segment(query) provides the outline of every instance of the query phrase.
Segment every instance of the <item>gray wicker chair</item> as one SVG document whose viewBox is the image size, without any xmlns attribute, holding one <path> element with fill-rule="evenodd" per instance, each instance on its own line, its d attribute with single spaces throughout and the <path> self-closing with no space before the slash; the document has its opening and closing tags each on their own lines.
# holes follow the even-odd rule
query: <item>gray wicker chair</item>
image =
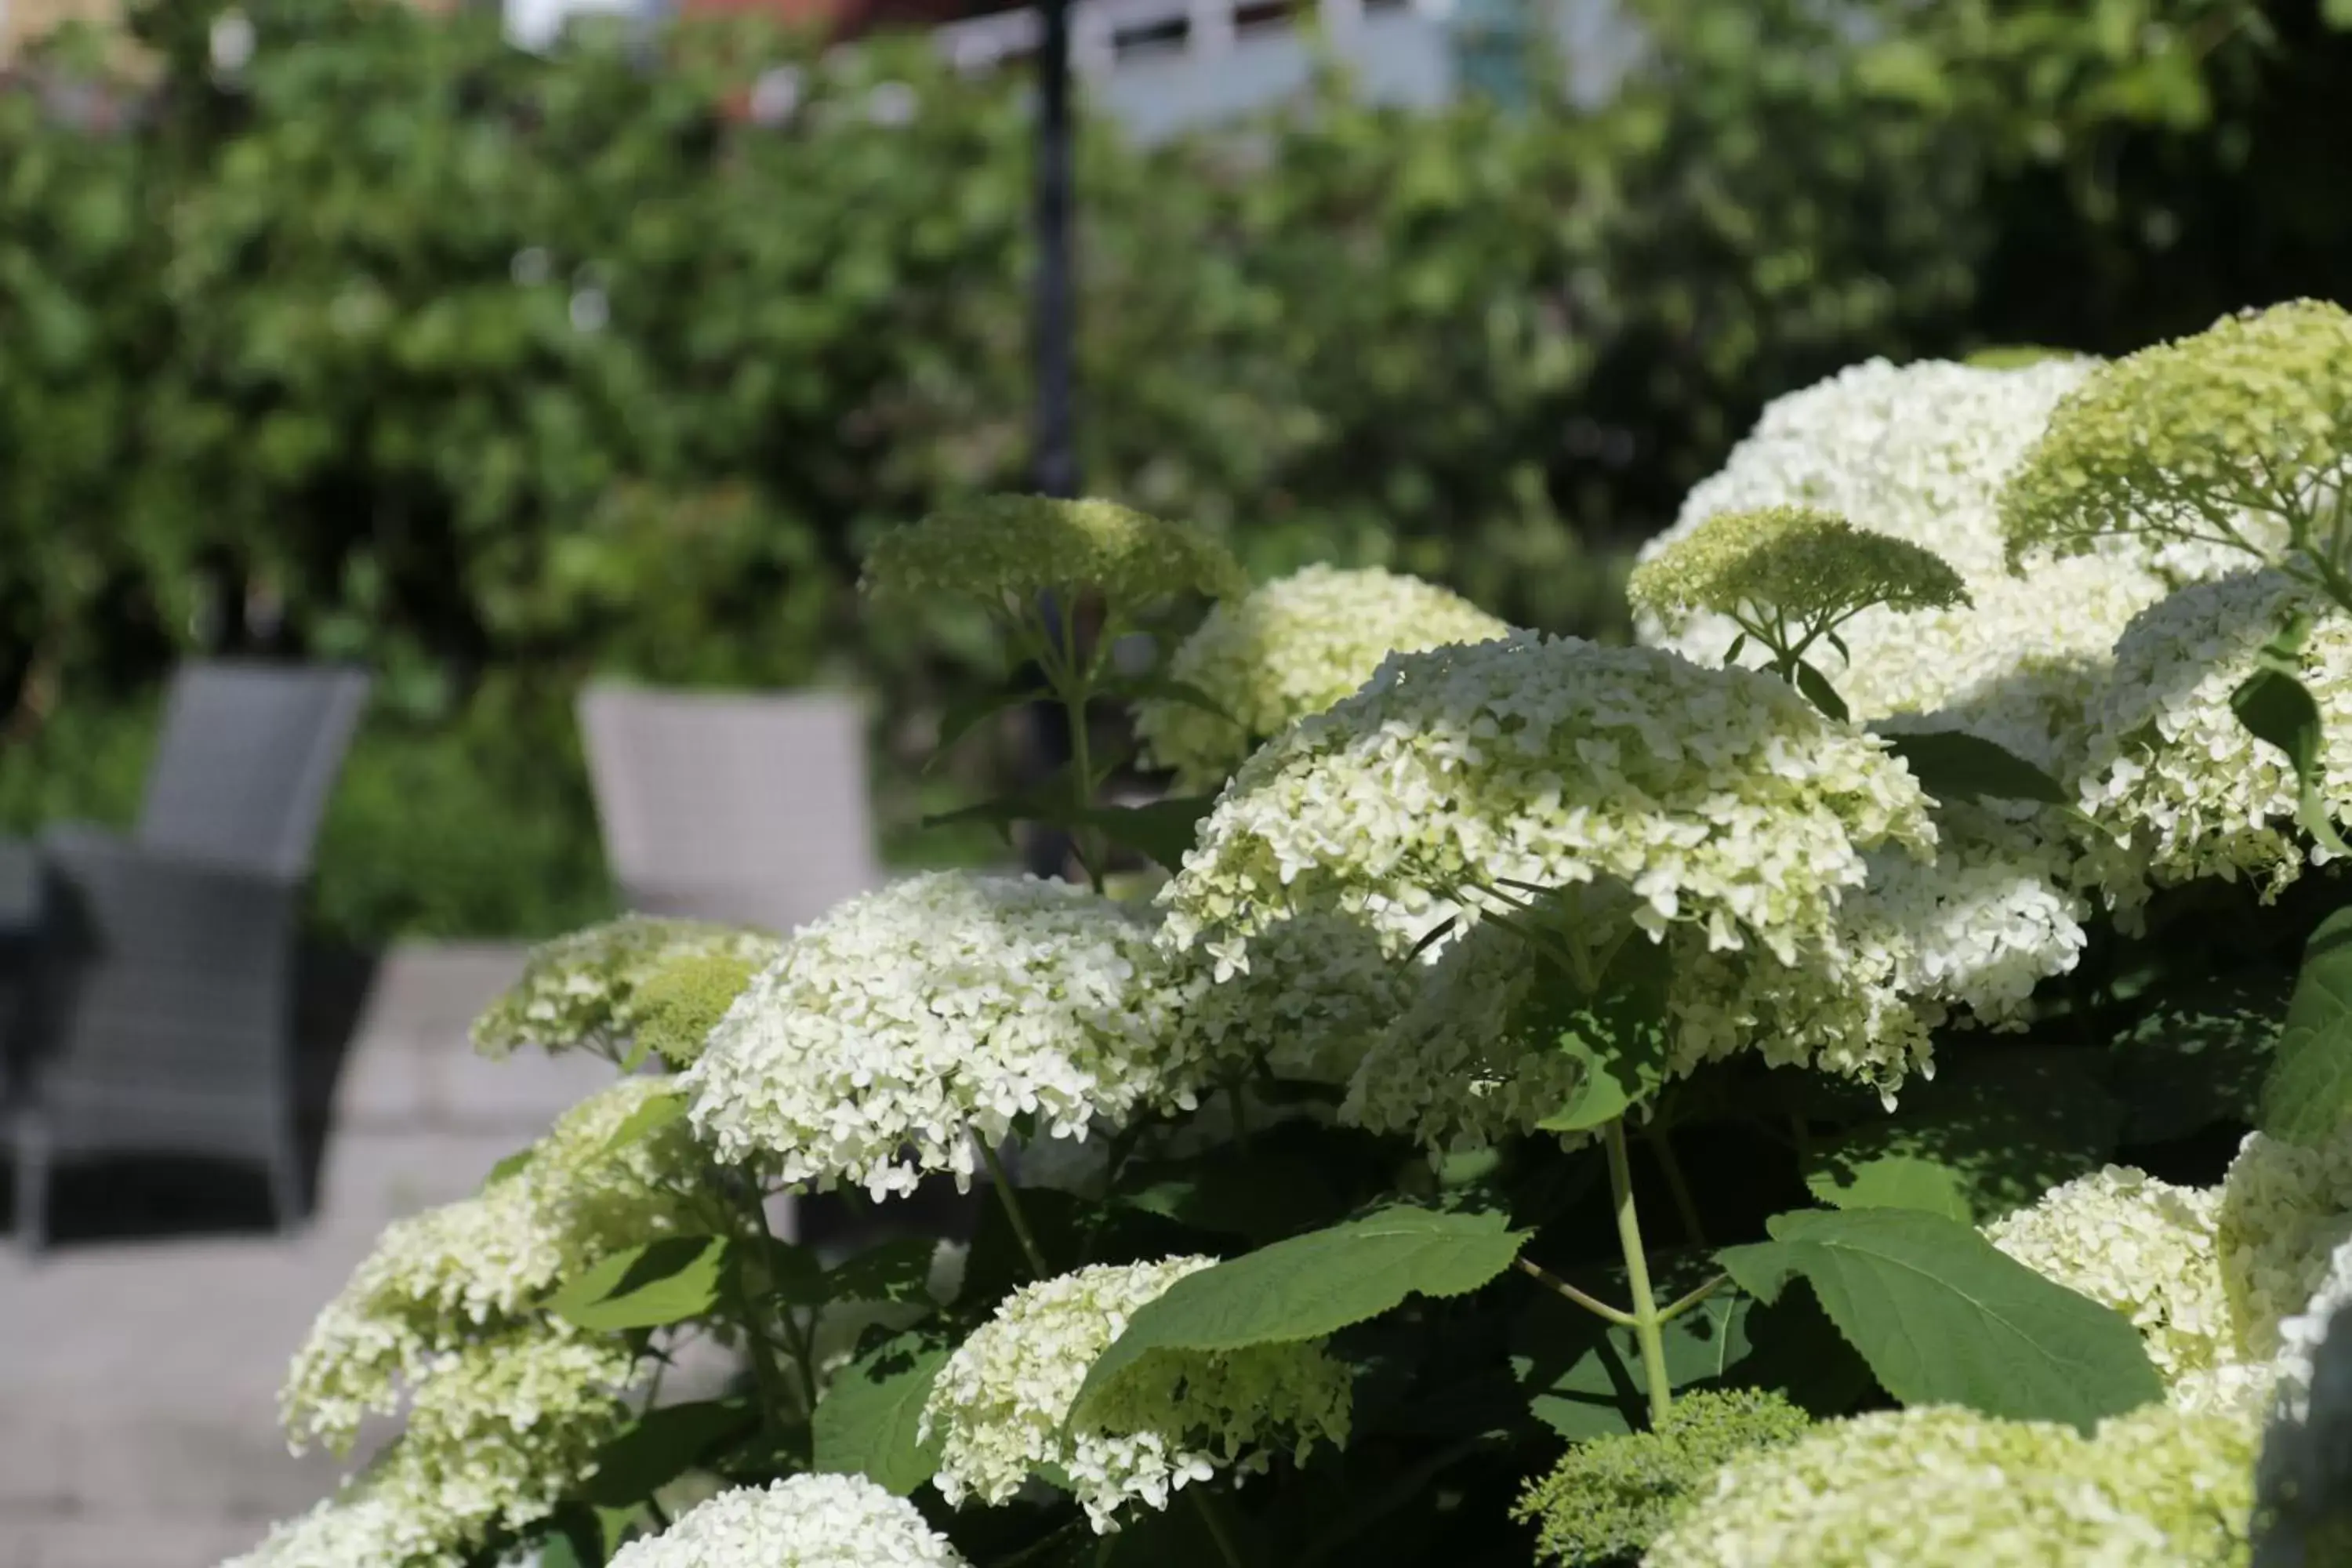
<svg viewBox="0 0 2352 1568">
<path fill-rule="evenodd" d="M 184 1154 L 253 1161 L 266 1166 L 278 1224 L 293 1225 L 303 1210 L 292 1077 L 293 961 L 299 901 L 321 816 L 366 696 L 368 677 L 355 670 L 205 662 L 175 673 L 137 828 L 126 838 L 76 826 L 53 828 L 41 839 L 45 908 L 22 1076 L 8 1124 L 15 1154 L 16 1230 L 20 1247 L 37 1251 L 46 1243 L 47 1176 L 56 1160 L 103 1153 Z"/>
<path fill-rule="evenodd" d="M 607 858 L 625 904 L 639 912 L 726 921 L 785 933 L 882 880 L 872 829 L 865 718 L 854 700 L 833 693 L 710 694 L 595 685 L 583 690 L 578 709 Z"/>
</svg>

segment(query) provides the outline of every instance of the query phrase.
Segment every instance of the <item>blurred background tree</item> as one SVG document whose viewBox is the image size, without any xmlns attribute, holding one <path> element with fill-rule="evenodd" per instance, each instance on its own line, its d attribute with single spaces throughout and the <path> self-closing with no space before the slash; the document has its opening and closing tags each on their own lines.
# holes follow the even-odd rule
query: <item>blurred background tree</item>
<svg viewBox="0 0 2352 1568">
<path fill-rule="evenodd" d="M 159 676 L 181 652 L 290 652 L 370 661 L 380 695 L 329 820 L 316 914 L 336 934 L 539 934 L 593 917 L 606 898 L 568 702 L 598 672 L 684 684 L 863 683 L 875 690 L 885 760 L 916 750 L 982 656 L 973 627 L 877 626 L 856 614 L 854 564 L 874 530 L 1022 479 L 1026 431 L 1027 113 L 1019 81 L 958 74 L 919 37 L 830 51 L 740 25 L 679 24 L 651 46 L 589 28 L 544 58 L 507 48 L 491 16 L 339 0 L 254 0 L 235 11 L 160 3 L 135 13 L 141 63 L 67 37 L 38 51 L 0 108 L 0 825 L 131 809 Z M 1646 47 L 1618 92 L 1579 107 L 1539 58 L 1508 95 L 1416 113 L 1370 104 L 1336 71 L 1307 100 L 1255 123 L 1140 149 L 1095 123 L 1081 152 L 1085 437 L 1092 489 L 1223 529 L 1261 574 L 1319 558 L 1387 562 L 1449 583 L 1522 624 L 1617 636 L 1622 562 L 1775 395 L 1874 353 L 1906 358 L 2025 342 L 2112 353 L 2297 293 L 2352 299 L 2352 211 L 2336 199 L 2352 46 L 2337 0 L 1629 0 Z M 904 830 L 971 782 L 885 767 L 883 813 L 901 854 L 954 852 Z"/>
</svg>

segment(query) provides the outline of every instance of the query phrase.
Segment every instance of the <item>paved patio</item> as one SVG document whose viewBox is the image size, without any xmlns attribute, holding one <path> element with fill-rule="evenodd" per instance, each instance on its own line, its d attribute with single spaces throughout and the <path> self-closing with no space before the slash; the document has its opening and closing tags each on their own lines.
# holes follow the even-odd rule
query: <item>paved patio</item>
<svg viewBox="0 0 2352 1568">
<path fill-rule="evenodd" d="M 495 1161 L 541 1132 L 557 1112 L 611 1079 L 612 1068 L 594 1058 L 485 1063 L 467 1047 L 466 1024 L 520 969 L 519 947 L 424 947 L 394 952 L 377 968 L 334 1081 L 312 1222 L 299 1236 L 215 1233 L 162 1239 L 76 1239 L 69 1229 L 38 1263 L 0 1251 L 0 1568 L 206 1568 L 256 1542 L 271 1520 L 303 1510 L 332 1486 L 340 1467 L 331 1458 L 289 1457 L 276 1426 L 275 1396 L 288 1360 L 314 1317 L 388 1219 L 474 1191 Z"/>
</svg>

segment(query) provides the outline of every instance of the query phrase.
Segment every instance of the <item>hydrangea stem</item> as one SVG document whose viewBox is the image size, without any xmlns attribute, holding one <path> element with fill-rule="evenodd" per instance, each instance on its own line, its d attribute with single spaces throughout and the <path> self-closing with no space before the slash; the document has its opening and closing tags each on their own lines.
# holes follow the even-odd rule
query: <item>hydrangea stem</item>
<svg viewBox="0 0 2352 1568">
<path fill-rule="evenodd" d="M 1202 1489 L 1195 1486 L 1191 1494 L 1204 1525 L 1212 1538 L 1226 1568 L 1242 1568 L 1242 1562 L 1223 1519 L 1218 1500 Z"/>
<path fill-rule="evenodd" d="M 1028 1224 L 1009 1173 L 992 1146 L 984 1139 L 978 1141 L 982 1155 L 990 1174 L 992 1183 L 1010 1225 L 1035 1278 L 1042 1280 L 1050 1277 L 1052 1272 Z"/>
<path fill-rule="evenodd" d="M 1664 1353 L 1661 1316 L 1653 1292 L 1638 1217 L 1622 1118 L 1606 1123 L 1603 1131 L 1620 1237 L 1633 1304 L 1633 1331 L 1643 1361 L 1653 1426 L 1662 1424 L 1671 1409 L 1671 1385 Z"/>
<path fill-rule="evenodd" d="M 784 1422 L 784 1376 L 775 1359 L 774 1347 L 761 1319 L 761 1306 L 753 1294 L 740 1258 L 730 1271 L 755 1384 L 759 1391 L 762 1428 L 781 1452 L 788 1436 Z M 753 1244 L 764 1247 L 771 1236 L 761 1193 L 756 1184 L 744 1179 L 736 1186 Z"/>
</svg>

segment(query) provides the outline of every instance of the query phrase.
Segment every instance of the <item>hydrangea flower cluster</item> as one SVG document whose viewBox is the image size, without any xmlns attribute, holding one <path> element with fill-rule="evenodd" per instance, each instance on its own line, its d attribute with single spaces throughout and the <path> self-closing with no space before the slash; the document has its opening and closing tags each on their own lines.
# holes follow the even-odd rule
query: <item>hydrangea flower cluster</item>
<svg viewBox="0 0 2352 1568">
<path fill-rule="evenodd" d="M 2216 1230 L 2222 1276 L 2242 1352 L 2250 1359 L 2271 1359 L 2283 1348 L 2281 1323 L 2304 1311 L 2326 1282 L 2333 1251 L 2352 1237 L 2352 1124 L 2324 1144 L 2309 1148 L 2257 1132 L 2248 1136 L 2224 1178 Z"/>
<path fill-rule="evenodd" d="M 1151 1351 L 1121 1376 L 1090 1420 L 1072 1427 L 1069 1415 L 1095 1360 L 1125 1331 L 1133 1314 L 1185 1276 L 1214 1265 L 1213 1258 L 1192 1257 L 1134 1265 L 1093 1267 L 1027 1286 L 1010 1296 L 943 1365 L 921 1415 L 920 1435 L 941 1442 L 937 1485 L 950 1503 L 1005 1501 L 1043 1466 L 1060 1469 L 1098 1533 L 1116 1530 L 1119 1511 L 1135 1502 L 1165 1510 L 1174 1490 L 1228 1468 L 1244 1475 L 1270 1464 L 1267 1445 L 1286 1443 L 1301 1461 L 1318 1442 L 1345 1444 L 1350 1410 L 1350 1374 L 1318 1343 L 1257 1345 L 1223 1352 Z"/>
<path fill-rule="evenodd" d="M 1806 1414 L 1776 1393 L 1748 1389 L 1684 1393 L 1657 1429 L 1597 1438 L 1576 1444 L 1551 1472 L 1527 1486 L 1512 1517 L 1538 1523 L 1538 1556 L 1576 1568 L 1623 1562 L 1653 1542 L 1687 1510 L 1726 1463 L 1741 1456 L 1797 1441 L 1811 1425 Z"/>
<path fill-rule="evenodd" d="M 1208 1060 L 1235 1068 L 1263 1061 L 1278 1078 L 1338 1085 L 1349 1082 L 1381 1031 L 1406 1009 L 1418 991 L 1418 972 L 1404 941 L 1370 925 L 1327 912 L 1307 912 L 1260 928 L 1246 940 L 1247 966 L 1214 979 L 1212 962 L 1199 950 L 1179 949 L 1168 954 L 1169 983 L 1181 998 L 1181 1026 Z"/>
<path fill-rule="evenodd" d="M 339 1294 L 321 1312 L 294 1359 L 281 1397 L 281 1415 L 297 1451 L 314 1442 L 347 1451 L 365 1414 L 397 1410 L 403 1386 L 419 1387 L 445 1356 L 523 1316 L 545 1291 L 605 1253 L 679 1228 L 690 1214 L 709 1166 L 682 1122 L 674 1119 L 633 1138 L 619 1139 L 637 1111 L 675 1088 L 657 1079 L 633 1079 L 617 1083 L 567 1112 L 518 1168 L 502 1174 L 475 1196 L 392 1223 Z"/>
<path fill-rule="evenodd" d="M 758 1156 L 772 1163 L 783 1183 L 829 1188 L 845 1180 L 864 1184 L 877 1198 L 911 1191 L 926 1172 L 950 1172 L 965 1184 L 976 1170 L 976 1140 L 994 1146 L 1022 1116 L 1034 1117 L 1039 1136 L 1083 1139 L 1097 1117 L 1115 1122 L 1143 1108 L 1191 1107 L 1200 1066 L 1174 1025 L 1176 1000 L 1160 983 L 1148 916 L 1068 883 L 945 872 L 918 877 L 849 900 L 799 931 L 712 1031 L 703 1057 L 686 1075 L 693 1125 L 728 1163 Z"/>
<path fill-rule="evenodd" d="M 2128 1167 L 2113 1166 L 2052 1189 L 2033 1205 L 1993 1222 L 1984 1232 L 1999 1249 L 2059 1283 L 2120 1312 L 2140 1330 L 2151 1360 L 2169 1384 L 2183 1375 L 2237 1360 L 2236 1337 L 2221 1278 L 2216 1238 L 2220 1192 L 2176 1186 Z"/>
<path fill-rule="evenodd" d="M 1346 569 L 1318 563 L 1216 605 L 1170 658 L 1167 673 L 1213 700 L 1227 718 L 1172 698 L 1152 698 L 1136 704 L 1136 731 L 1153 764 L 1174 771 L 1180 790 L 1213 789 L 1260 743 L 1300 718 L 1321 711 L 1360 688 L 1389 653 L 1486 641 L 1508 634 L 1510 626 L 1444 587 L 1378 568 Z"/>
<path fill-rule="evenodd" d="M 949 510 L 883 536 L 867 556 L 862 585 L 878 598 L 908 600 L 934 594 L 964 597 L 1022 617 L 1042 594 L 1097 591 L 1115 605 L 1136 607 L 1191 591 L 1219 598 L 1245 593 L 1247 579 L 1225 546 L 1196 527 L 1163 521 L 1107 500 L 999 494 Z"/>
<path fill-rule="evenodd" d="M 1922 1406 L 1828 1423 L 1795 1443 L 1735 1460 L 1719 1475 L 1714 1491 L 1658 1540 L 1643 1561 L 1646 1568 L 2045 1568 L 2054 1563 L 2122 1568 L 2225 1568 L 2245 1561 L 2258 1426 L 2250 1420 L 2215 1414 L 2188 1414 L 2159 1404 L 2107 1421 L 2088 1439 L 2068 1426 L 1996 1419 L 1954 1406 Z"/>
<path fill-rule="evenodd" d="M 627 1344 L 547 1323 L 524 1325 L 476 1342 L 435 1361 L 417 1384 L 406 1429 L 378 1463 L 306 1514 L 275 1527 L 260 1545 L 224 1568 L 457 1568 L 500 1527 L 518 1528 L 545 1518 L 592 1469 L 600 1448 L 620 1431 L 627 1412 L 621 1399 L 635 1374 L 636 1354 Z"/>
<path fill-rule="evenodd" d="M 473 1024 L 473 1044 L 485 1055 L 499 1059 L 525 1047 L 558 1051 L 584 1047 L 615 1058 L 627 1050 L 640 1021 L 638 993 L 647 981 L 675 962 L 697 958 L 725 958 L 760 966 L 772 959 L 781 945 L 775 937 L 707 921 L 632 915 L 564 936 L 531 950 L 520 979 Z"/>
<path fill-rule="evenodd" d="M 2142 351 L 2102 368 L 2063 400 L 2001 500 L 2002 523 L 2012 557 L 2041 547 L 2078 553 L 2115 536 L 2142 535 L 2270 556 L 2311 525 L 2352 478 L 2352 314 L 2333 304 L 2305 300 L 2226 317 L 2204 332 Z"/>
<path fill-rule="evenodd" d="M 2326 853 L 2305 842 L 2295 822 L 2300 784 L 2284 753 L 2250 734 L 2231 706 L 2231 694 L 2256 668 L 2257 655 L 2295 611 L 2316 616 L 2299 657 L 2303 682 L 2319 706 L 2324 727 L 2321 797 L 2331 805 L 2352 800 L 2352 619 L 2278 571 L 2255 571 L 2191 584 L 2136 617 L 2116 643 L 2113 670 L 2091 710 L 2079 787 L 2082 806 L 2120 840 L 2089 847 L 2084 869 L 2126 910 L 2146 900 L 2151 885 L 2168 886 L 2202 878 L 2247 879 L 2272 895 Z"/>
<path fill-rule="evenodd" d="M 1296 726 L 1249 760 L 1203 824 L 1198 844 L 1162 896 L 1169 943 L 1208 954 L 1219 981 L 1252 964 L 1251 938 L 1290 910 L 1339 915 L 1409 941 L 1452 906 L 1473 917 L 1511 903 L 1513 888 L 1562 889 L 1591 903 L 1584 936 L 1601 948 L 1629 929 L 1675 945 L 1678 1054 L 1695 1061 L 1761 1041 L 1781 1056 L 1899 1078 L 1918 1043 L 1906 1011 L 1853 1001 L 1790 1037 L 1765 1026 L 1729 999 L 1770 989 L 1764 983 L 1723 984 L 1722 971 L 1821 969 L 1822 984 L 1780 973 L 1793 1015 L 1813 1011 L 1814 994 L 1850 986 L 1836 915 L 1840 899 L 1864 880 L 1865 852 L 1882 844 L 1930 853 L 1936 834 L 1916 781 L 1873 739 L 1827 721 L 1781 681 L 1748 671 L 1702 669 L 1669 654 L 1523 635 L 1483 645 L 1392 656 L 1361 692 Z"/>
<path fill-rule="evenodd" d="M 965 1560 L 946 1539 L 931 1529 L 913 1505 L 861 1476 L 803 1473 L 763 1487 L 725 1490 L 683 1514 L 663 1533 L 630 1542 L 610 1559 L 610 1568 L 969 1568 Z"/>
</svg>

